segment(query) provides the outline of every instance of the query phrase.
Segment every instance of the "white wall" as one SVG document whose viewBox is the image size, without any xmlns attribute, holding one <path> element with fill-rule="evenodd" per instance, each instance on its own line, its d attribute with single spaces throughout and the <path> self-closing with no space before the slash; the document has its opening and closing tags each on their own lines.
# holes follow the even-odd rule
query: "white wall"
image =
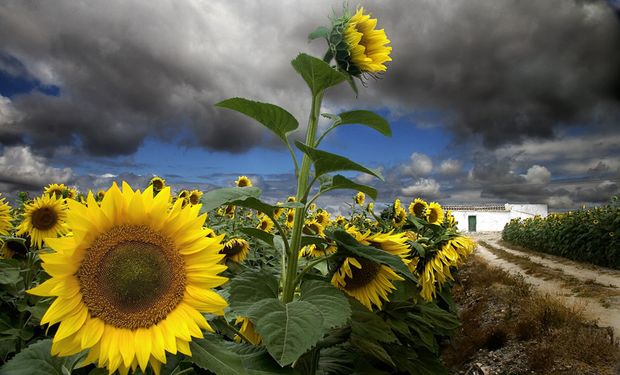
<svg viewBox="0 0 620 375">
<path fill-rule="evenodd" d="M 459 211 L 453 210 L 452 214 L 458 222 L 457 227 L 460 232 L 468 232 L 468 216 L 476 216 L 476 231 L 480 232 L 489 231 L 502 231 L 505 225 L 513 218 L 523 218 L 533 217 L 538 214 L 543 217 L 547 217 L 547 205 L 541 204 L 505 204 L 506 211 L 476 211 L 472 210 L 466 211 Z"/>
</svg>

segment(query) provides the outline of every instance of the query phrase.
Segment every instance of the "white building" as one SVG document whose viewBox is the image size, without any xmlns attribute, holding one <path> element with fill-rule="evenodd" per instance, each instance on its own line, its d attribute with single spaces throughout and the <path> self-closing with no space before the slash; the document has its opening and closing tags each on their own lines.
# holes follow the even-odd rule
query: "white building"
<svg viewBox="0 0 620 375">
<path fill-rule="evenodd" d="M 505 225 L 513 218 L 530 218 L 538 215 L 543 217 L 547 216 L 547 204 L 508 204 L 503 205 L 448 205 L 442 206 L 444 210 L 451 210 L 453 216 L 455 217 L 459 231 L 464 232 L 502 231 Z"/>
</svg>

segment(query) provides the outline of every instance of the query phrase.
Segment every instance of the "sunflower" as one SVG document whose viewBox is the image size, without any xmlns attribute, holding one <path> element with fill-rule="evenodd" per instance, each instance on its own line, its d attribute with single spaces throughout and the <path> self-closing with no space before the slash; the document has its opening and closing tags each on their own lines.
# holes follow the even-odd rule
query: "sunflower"
<svg viewBox="0 0 620 375">
<path fill-rule="evenodd" d="M 427 216 L 428 212 L 428 203 L 423 200 L 419 198 L 417 198 L 409 205 L 408 209 L 409 213 L 415 216 L 420 218 L 424 218 Z"/>
<path fill-rule="evenodd" d="M 23 221 L 18 227 L 17 235 L 27 234 L 31 237 L 32 241 L 38 248 L 42 248 L 43 239 L 49 237 L 56 237 L 67 233 L 67 229 L 65 223 L 67 216 L 65 210 L 64 199 L 55 195 L 49 195 L 45 194 L 24 206 Z"/>
<path fill-rule="evenodd" d="M 377 19 L 370 18 L 370 14 L 364 14 L 364 8 L 358 8 L 356 12 L 353 16 L 347 15 L 335 20 L 329 38 L 330 50 L 334 56 L 339 67 L 354 76 L 358 76 L 364 73 L 377 73 L 386 71 L 386 67 L 384 63 L 391 61 L 390 54 L 392 47 L 387 46 L 390 42 L 383 29 L 375 30 Z"/>
<path fill-rule="evenodd" d="M 188 199 L 190 204 L 195 205 L 199 204 L 201 202 L 201 198 L 203 194 L 203 192 L 198 190 L 192 190 L 189 195 Z"/>
<path fill-rule="evenodd" d="M 11 208 L 4 197 L 0 197 L 0 235 L 9 235 L 9 233 L 12 228 L 12 223 Z"/>
<path fill-rule="evenodd" d="M 400 209 L 401 211 L 401 203 L 400 199 L 395 199 L 393 205 L 394 213 L 397 213 Z"/>
<path fill-rule="evenodd" d="M 431 224 L 438 224 L 438 225 L 442 223 L 444 219 L 444 213 L 442 207 L 436 202 L 431 202 L 428 207 L 427 221 Z"/>
<path fill-rule="evenodd" d="M 283 207 L 280 207 L 278 206 L 282 204 L 282 202 L 277 202 L 276 207 L 274 211 L 274 215 L 275 219 L 279 219 L 282 214 L 285 210 Z"/>
<path fill-rule="evenodd" d="M 309 220 L 305 222 L 302 230 L 304 234 L 317 236 L 324 237 L 325 235 L 324 231 L 324 227 L 315 220 Z"/>
<path fill-rule="evenodd" d="M 370 202 L 367 207 L 367 212 L 372 214 L 374 211 L 374 202 Z"/>
<path fill-rule="evenodd" d="M 300 253 L 300 256 L 307 256 L 315 258 L 326 256 L 336 253 L 337 247 L 333 245 L 318 245 L 312 244 L 307 246 L 303 247 Z"/>
<path fill-rule="evenodd" d="M 235 324 L 240 324 L 239 332 L 252 344 L 256 346 L 260 345 L 262 341 L 261 337 L 255 330 L 253 323 L 246 317 L 240 317 L 236 317 Z M 241 338 L 239 336 L 235 336 L 235 342 L 241 342 Z"/>
<path fill-rule="evenodd" d="M 295 210 L 293 209 L 289 209 L 287 213 L 286 221 L 286 225 L 288 228 L 292 228 L 294 224 L 295 212 Z"/>
<path fill-rule="evenodd" d="M 407 218 L 407 215 L 405 211 L 402 207 L 398 207 L 400 208 L 395 212 L 394 218 L 392 220 L 393 225 L 397 228 L 398 228 L 402 227 L 405 223 Z"/>
<path fill-rule="evenodd" d="M 249 253 L 249 243 L 245 239 L 237 238 L 233 238 L 226 242 L 223 247 L 220 251 L 221 254 L 224 254 L 225 258 L 233 261 L 237 263 L 240 263 L 244 261 Z"/>
<path fill-rule="evenodd" d="M 338 225 L 342 225 L 346 224 L 347 221 L 345 217 L 341 215 L 338 215 L 335 220 L 334 222 Z"/>
<path fill-rule="evenodd" d="M 162 190 L 165 186 L 165 181 L 163 178 L 156 176 L 155 176 L 150 180 L 149 185 L 152 185 L 153 189 L 154 192 L 158 192 Z"/>
<path fill-rule="evenodd" d="M 358 237 L 358 241 L 363 244 L 375 247 L 383 250 L 395 256 L 399 256 L 406 265 L 410 263 L 409 256 L 411 251 L 408 243 L 409 239 L 405 233 L 399 233 L 393 234 L 393 230 L 387 233 L 379 233 L 373 234 L 367 233 Z"/>
<path fill-rule="evenodd" d="M 449 209 L 445 214 L 445 218 L 444 222 L 445 222 L 447 227 L 450 228 L 452 228 L 456 226 L 456 220 L 452 214 L 452 213 Z"/>
<path fill-rule="evenodd" d="M 382 305 L 382 300 L 389 300 L 387 295 L 397 288 L 391 283 L 396 280 L 400 281 L 405 280 L 398 275 L 389 267 L 361 257 L 346 257 L 336 270 L 332 277 L 331 282 L 333 285 L 356 299 L 371 311 L 373 305 L 380 309 Z"/>
<path fill-rule="evenodd" d="M 259 224 L 257 225 L 257 229 L 259 229 L 266 232 L 270 232 L 273 229 L 274 225 L 273 221 L 266 215 L 263 215 L 260 220 Z"/>
<path fill-rule="evenodd" d="M 311 203 L 308 207 L 308 211 L 314 211 L 318 208 L 317 207 L 315 203 Z"/>
<path fill-rule="evenodd" d="M 318 223 L 324 227 L 328 226 L 330 223 L 331 218 L 329 212 L 322 210 L 316 213 L 315 219 Z"/>
<path fill-rule="evenodd" d="M 451 239 L 444 243 L 431 259 L 426 260 L 421 276 L 418 280 L 422 287 L 421 296 L 428 301 L 432 300 L 436 294 L 436 283 L 442 284 L 449 280 L 454 280 L 450 268 L 456 267 L 463 258 L 472 253 L 476 245 L 474 241 L 467 237 L 459 236 Z"/>
<path fill-rule="evenodd" d="M 234 218 L 236 209 L 236 206 L 232 205 L 227 205 L 224 210 L 224 214 L 230 218 Z"/>
<path fill-rule="evenodd" d="M 235 183 L 237 187 L 249 187 L 253 186 L 252 183 L 252 181 L 246 176 L 239 176 Z"/>
<path fill-rule="evenodd" d="M 189 344 L 193 337 L 202 338 L 204 329 L 212 331 L 203 314 L 207 313 L 223 315 L 228 303 L 212 289 L 225 283 L 227 278 L 217 275 L 227 268 L 219 262 L 223 257 L 220 253 L 222 236 L 210 239 L 204 235 L 209 231 L 203 227 L 205 216 L 199 216 L 200 206 L 181 208 L 180 201 L 170 207 L 170 190 L 168 186 L 155 196 L 150 185 L 144 192 L 134 191 L 123 181 L 122 192 L 115 183 L 107 191 L 101 205 L 96 202 L 92 193 L 87 196 L 88 206 L 69 200 L 68 224 L 74 236 L 47 240 L 55 252 L 40 255 L 43 269 L 52 277 L 28 292 L 34 295 L 56 297 L 41 320 L 42 324 L 59 325 L 54 337 L 51 350 L 53 355 L 65 356 L 88 350 L 84 363 L 96 363 L 98 367 L 107 367 L 110 374 L 118 370 L 122 375 L 139 367 L 144 373 L 149 365 L 159 375 L 161 365 L 166 363 L 166 352 L 191 355 Z"/>
<path fill-rule="evenodd" d="M 290 203 L 296 202 L 296 197 L 294 196 L 290 196 L 287 198 L 287 202 Z"/>
<path fill-rule="evenodd" d="M 95 197 L 99 200 L 102 200 L 103 199 L 105 195 L 105 191 L 103 190 L 99 190 L 97 193 L 97 197 Z"/>
<path fill-rule="evenodd" d="M 356 204 L 361 206 L 362 205 L 364 204 L 365 200 L 365 194 L 362 192 L 358 192 L 354 198 Z"/>
<path fill-rule="evenodd" d="M 67 190 L 67 187 L 63 184 L 57 184 L 53 183 L 44 188 L 44 194 L 56 196 L 58 198 L 62 198 Z"/>
<path fill-rule="evenodd" d="M 177 196 L 178 199 L 185 199 L 189 197 L 190 193 L 188 190 L 184 189 L 180 191 Z"/>
<path fill-rule="evenodd" d="M 67 198 L 70 199 L 76 199 L 78 195 L 78 193 L 77 189 L 73 188 L 68 188 L 67 191 Z"/>
</svg>

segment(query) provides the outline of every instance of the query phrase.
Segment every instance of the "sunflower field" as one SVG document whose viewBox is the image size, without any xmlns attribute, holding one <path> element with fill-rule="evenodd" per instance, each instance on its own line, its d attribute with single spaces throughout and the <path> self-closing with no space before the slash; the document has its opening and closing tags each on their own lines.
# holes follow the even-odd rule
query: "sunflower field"
<svg viewBox="0 0 620 375">
<path fill-rule="evenodd" d="M 603 206 L 573 211 L 561 214 L 551 214 L 545 218 L 538 217 L 521 220 L 515 218 L 504 227 L 502 234 L 502 239 L 516 245 L 530 249 L 564 257 L 578 261 L 587 262 L 620 270 L 620 204 L 617 197 L 613 197 L 611 202 Z"/>
<path fill-rule="evenodd" d="M 247 176 L 239 176 L 233 186 L 204 192 L 196 190 L 173 191 L 163 178 L 154 177 L 147 186 L 130 186 L 125 181 L 98 192 L 81 192 L 61 184 L 49 184 L 39 198 L 21 194 L 12 208 L 4 198 L 0 200 L 0 375 L 67 374 L 397 374 L 447 374 L 439 358 L 440 349 L 459 325 L 450 292 L 458 265 L 474 250 L 475 242 L 457 233 L 454 218 L 438 204 L 417 199 L 404 204 L 397 199 L 375 211 L 376 190 L 347 178 L 346 173 L 366 173 L 382 179 L 380 172 L 319 148 L 321 140 L 338 126 L 358 124 L 390 136 L 390 124 L 377 114 L 363 109 L 336 114 L 321 113 L 321 102 L 328 88 L 347 82 L 357 93 L 356 81 L 384 74 L 391 50 L 385 31 L 376 29 L 376 21 L 361 8 L 333 19 L 331 27 L 319 27 L 309 39 L 326 39 L 329 48 L 322 60 L 302 53 L 291 64 L 307 85 L 311 96 L 311 110 L 303 142 L 290 140 L 300 124 L 290 113 L 277 105 L 240 98 L 225 99 L 216 106 L 244 114 L 270 130 L 290 152 L 297 182 L 296 195 L 269 204 Z M 324 194 L 341 189 L 356 191 L 344 216 L 332 214 L 316 204 Z M 320 115 L 330 120 L 332 125 L 319 132 L 318 122 Z"/>
</svg>

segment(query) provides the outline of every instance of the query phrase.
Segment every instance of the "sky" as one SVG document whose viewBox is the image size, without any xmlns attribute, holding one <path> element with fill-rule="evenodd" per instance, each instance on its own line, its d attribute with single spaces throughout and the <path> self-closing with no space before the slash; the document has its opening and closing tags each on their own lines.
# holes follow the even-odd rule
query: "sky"
<svg viewBox="0 0 620 375">
<path fill-rule="evenodd" d="M 108 188 L 112 181 L 126 180 L 140 188 L 155 174 L 164 178 L 175 188 L 209 189 L 232 186 L 238 175 L 250 176 L 268 201 L 282 200 L 296 191 L 293 167 L 287 150 L 261 126 L 231 111 L 215 108 L 214 103 L 235 96 L 277 104 L 291 112 L 301 124 L 297 140 L 305 130 L 310 104 L 308 89 L 289 64 L 299 52 L 321 57 L 327 48 L 324 40 L 307 41 L 307 35 L 342 10 L 343 2 L 323 0 L 156 1 L 2 0 L 0 10 L 0 191 L 11 197 L 21 190 L 36 193 L 51 182 L 76 186 L 82 190 Z M 547 203 L 552 211 L 602 204 L 620 193 L 620 4 L 617 0 L 396 0 L 349 2 L 349 7 L 364 6 L 385 30 L 393 48 L 387 72 L 379 79 L 369 78 L 357 97 L 346 85 L 327 91 L 321 112 L 334 113 L 356 109 L 371 109 L 389 120 L 393 134 L 390 138 L 360 126 L 343 126 L 329 135 L 320 147 L 382 171 L 386 181 L 352 173 L 347 176 L 378 188 L 378 203 L 399 198 L 407 203 L 417 196 L 444 204 L 523 203 Z M 337 211 L 354 192 L 337 192 L 320 203 Z"/>
</svg>

